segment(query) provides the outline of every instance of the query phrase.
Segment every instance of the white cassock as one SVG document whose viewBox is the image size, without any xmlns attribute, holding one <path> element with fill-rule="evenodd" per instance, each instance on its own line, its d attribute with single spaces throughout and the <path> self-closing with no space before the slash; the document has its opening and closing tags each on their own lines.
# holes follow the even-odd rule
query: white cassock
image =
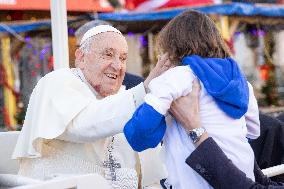
<svg viewBox="0 0 284 189">
<path fill-rule="evenodd" d="M 12 158 L 20 160 L 20 169 L 18 174 L 24 176 L 42 180 L 50 179 L 59 175 L 70 175 L 92 173 L 97 173 L 109 179 L 113 188 L 138 188 L 138 179 L 141 179 L 141 187 L 149 186 L 159 182 L 159 180 L 167 176 L 164 168 L 159 158 L 159 148 L 147 150 L 141 153 L 134 152 L 128 144 L 122 132 L 124 125 L 131 117 L 137 107 L 144 101 L 145 91 L 143 83 L 129 90 L 125 90 L 123 86 L 118 93 L 104 98 L 100 98 L 86 80 L 80 69 L 62 69 L 54 71 L 48 74 L 39 81 L 32 93 L 26 115 L 24 125 L 20 134 Z"/>
</svg>

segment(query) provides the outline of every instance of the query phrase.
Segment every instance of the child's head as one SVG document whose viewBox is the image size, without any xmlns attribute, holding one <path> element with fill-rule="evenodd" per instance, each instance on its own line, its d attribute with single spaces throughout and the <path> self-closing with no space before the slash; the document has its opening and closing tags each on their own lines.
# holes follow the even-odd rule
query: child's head
<svg viewBox="0 0 284 189">
<path fill-rule="evenodd" d="M 158 39 L 158 43 L 160 50 L 164 53 L 169 53 L 170 60 L 176 65 L 179 65 L 181 61 L 184 56 L 193 55 L 193 54 L 208 58 L 225 58 L 229 56 L 229 52 L 228 48 L 220 34 L 213 20 L 204 14 L 200 12 L 190 10 L 192 11 L 187 11 L 177 16 L 173 19 L 163 28 L 159 34 Z"/>
</svg>

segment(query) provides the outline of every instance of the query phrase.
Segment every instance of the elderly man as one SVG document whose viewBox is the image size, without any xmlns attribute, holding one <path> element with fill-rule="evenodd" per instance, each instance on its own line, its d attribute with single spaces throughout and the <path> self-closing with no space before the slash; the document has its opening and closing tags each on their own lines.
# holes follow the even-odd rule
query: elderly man
<svg viewBox="0 0 284 189">
<path fill-rule="evenodd" d="M 154 149 L 143 153 L 135 153 L 128 144 L 122 132 L 124 126 L 135 110 L 143 101 L 145 91 L 151 79 L 159 75 L 166 70 L 171 63 L 163 56 L 144 82 L 129 90 L 125 90 L 122 84 L 125 73 L 128 47 L 125 38 L 116 28 L 106 25 L 100 25 L 92 28 L 85 33 L 76 52 L 76 68 L 70 69 L 62 69 L 51 72 L 41 79 L 35 87 L 31 96 L 23 128 L 14 151 L 13 158 L 20 159 L 20 175 L 42 180 L 49 179 L 59 175 L 74 174 L 97 173 L 107 178 L 113 188 L 137 188 L 141 177 L 141 187 L 150 186 L 166 176 L 163 168 L 158 157 L 158 150 Z"/>
<path fill-rule="evenodd" d="M 77 29 L 75 33 L 76 41 L 78 47 L 80 46 L 80 42 L 83 36 L 87 31 L 93 27 L 101 25 L 110 25 L 108 22 L 100 20 L 95 20 L 88 22 L 83 25 Z M 127 72 L 126 71 L 124 79 L 122 84 L 127 88 L 125 89 L 130 89 L 130 88 L 134 87 L 144 81 L 145 80 L 141 77 Z"/>
</svg>

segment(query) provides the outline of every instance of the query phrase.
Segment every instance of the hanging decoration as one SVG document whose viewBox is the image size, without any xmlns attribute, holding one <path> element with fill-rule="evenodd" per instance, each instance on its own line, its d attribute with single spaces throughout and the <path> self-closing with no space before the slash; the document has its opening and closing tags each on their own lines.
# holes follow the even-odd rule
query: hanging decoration
<svg viewBox="0 0 284 189">
<path fill-rule="evenodd" d="M 234 34 L 238 24 L 239 23 L 234 21 L 230 24 L 228 16 L 220 16 L 218 21 L 216 23 L 217 27 L 218 27 L 221 34 L 224 40 L 228 46 L 232 54 L 234 54 L 235 53 L 234 48 Z"/>
<path fill-rule="evenodd" d="M 34 87 L 39 79 L 49 72 L 53 70 L 53 63 L 51 47 L 51 41 L 50 37 L 41 37 L 37 35 L 37 37 L 26 36 L 26 37 L 19 36 L 13 40 L 19 40 L 23 43 L 17 51 L 12 51 L 15 43 L 8 36 L 1 39 L 1 51 L 0 72 L 1 99 L 3 102 L 0 110 L 1 116 L 0 115 L 1 126 L 5 126 L 9 130 L 17 130 L 21 129 L 25 115 L 30 95 Z"/>
<path fill-rule="evenodd" d="M 263 87 L 262 86 L 262 91 L 265 96 L 265 98 L 264 100 L 266 101 L 267 105 L 275 105 L 275 106 L 279 105 L 279 95 L 277 91 L 277 87 L 275 71 L 275 66 L 273 62 L 272 55 L 274 51 L 274 47 L 273 36 L 272 32 L 268 32 L 265 37 L 265 43 L 264 54 L 265 64 L 262 66 L 266 65 L 265 70 L 266 68 L 267 75 L 265 83 Z"/>
<path fill-rule="evenodd" d="M 260 72 L 260 77 L 263 81 L 267 81 L 269 78 L 270 67 L 266 64 L 263 65 L 262 64 L 259 68 Z"/>
<path fill-rule="evenodd" d="M 28 104 L 30 95 L 34 87 L 40 78 L 46 74 L 53 70 L 52 52 L 51 43 L 51 37 L 42 37 L 38 36 L 34 37 L 30 36 L 25 36 L 25 43 L 19 51 L 17 52 L 18 56 L 14 59 L 15 65 L 19 66 L 20 86 L 20 92 L 21 90 L 20 98 L 23 103 L 25 108 Z"/>
<path fill-rule="evenodd" d="M 4 109 L 3 109 L 5 125 L 8 126 L 8 129 L 13 130 L 15 129 L 17 123 L 15 118 L 16 112 L 16 93 L 13 88 L 14 88 L 14 79 L 13 66 L 11 62 L 10 51 L 10 38 L 8 37 L 3 37 L 1 40 L 2 61 L 2 81 L 4 85 Z"/>
<path fill-rule="evenodd" d="M 215 2 L 212 0 L 125 0 L 125 5 L 126 9 L 133 10 L 131 11 L 145 12 L 149 11 L 148 12 L 160 9 L 165 9 L 179 7 L 188 6 L 207 5 L 212 4 Z"/>
</svg>

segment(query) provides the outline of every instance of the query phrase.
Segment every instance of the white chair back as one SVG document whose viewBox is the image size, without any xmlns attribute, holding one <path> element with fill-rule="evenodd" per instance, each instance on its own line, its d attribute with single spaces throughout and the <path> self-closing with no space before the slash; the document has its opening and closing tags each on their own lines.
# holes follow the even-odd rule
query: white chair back
<svg viewBox="0 0 284 189">
<path fill-rule="evenodd" d="M 66 178 L 60 178 L 48 181 L 42 182 L 43 183 L 28 185 L 19 187 L 15 187 L 12 189 L 71 189 L 72 188 L 77 189 L 110 189 L 110 186 L 105 178 L 97 174 L 88 174 L 86 175 L 74 176 Z"/>
<path fill-rule="evenodd" d="M 266 169 L 262 169 L 262 171 L 264 174 L 265 175 L 268 177 L 271 177 L 279 175 L 284 174 L 284 164 L 280 164 L 282 165 L 279 165 L 267 168 Z"/>
<path fill-rule="evenodd" d="M 13 151 L 17 141 L 18 136 L 20 132 L 18 131 L 12 131 L 8 132 L 0 132 L 0 151 L 1 149 L 0 156 L 0 174 L 17 174 L 17 173 L 19 169 L 19 164 L 17 160 L 13 160 L 11 159 Z"/>
</svg>

